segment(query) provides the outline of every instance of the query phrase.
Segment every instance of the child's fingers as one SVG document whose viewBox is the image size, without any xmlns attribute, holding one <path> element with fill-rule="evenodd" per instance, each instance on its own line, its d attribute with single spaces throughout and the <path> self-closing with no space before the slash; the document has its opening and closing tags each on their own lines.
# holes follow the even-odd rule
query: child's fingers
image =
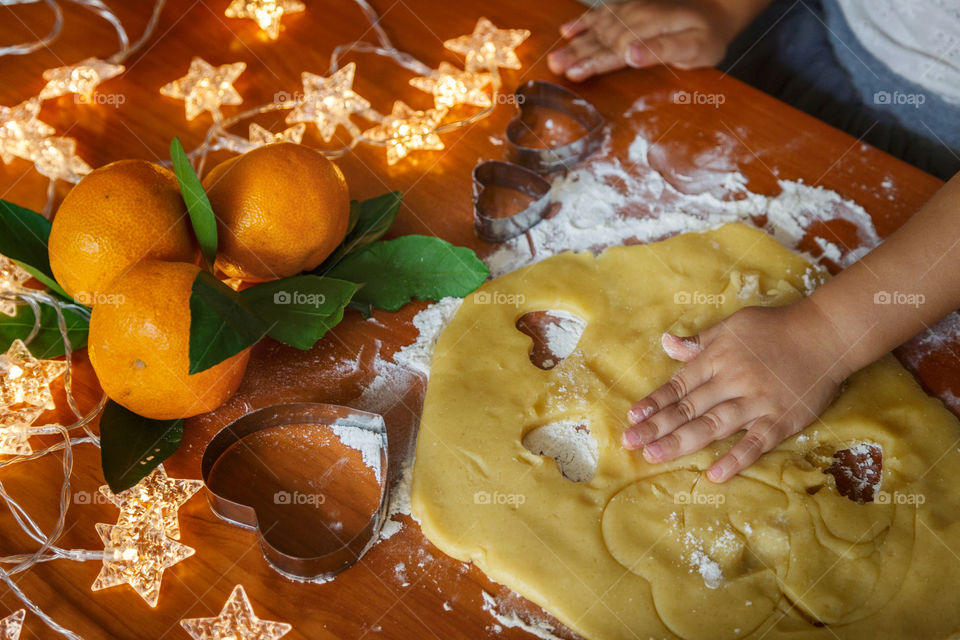
<svg viewBox="0 0 960 640">
<path fill-rule="evenodd" d="M 722 384 L 712 381 L 701 385 L 674 403 L 647 417 L 623 433 L 622 440 L 626 448 L 635 449 L 659 439 L 701 416 L 710 409 L 730 399 L 732 393 Z M 630 414 L 635 414 L 633 408 Z"/>
<path fill-rule="evenodd" d="M 718 62 L 722 55 L 722 51 L 713 51 L 717 47 L 707 45 L 706 33 L 699 29 L 689 29 L 675 33 L 666 34 L 656 37 L 631 43 L 626 53 L 626 64 L 636 68 L 641 68 L 664 64 L 692 67 L 699 66 L 709 66 L 715 56 Z"/>
<path fill-rule="evenodd" d="M 668 4 L 654 3 L 632 6 L 621 12 L 613 12 L 597 21 L 593 28 L 598 40 L 609 47 L 625 55 L 631 43 L 654 38 L 662 34 L 680 31 L 689 28 L 689 20 L 686 13 L 673 8 Z"/>
<path fill-rule="evenodd" d="M 726 481 L 753 463 L 764 453 L 774 448 L 781 440 L 773 418 L 763 418 L 754 423 L 728 453 L 710 467 L 707 474 L 709 479 L 714 482 L 721 483 Z"/>
<path fill-rule="evenodd" d="M 633 405 L 628 413 L 628 418 L 631 424 L 638 425 L 663 409 L 672 405 L 692 391 L 708 381 L 713 376 L 709 365 L 706 361 L 694 360 L 649 395 Z"/>
<path fill-rule="evenodd" d="M 547 59 L 548 65 L 553 73 L 560 75 L 565 73 L 574 65 L 602 51 L 604 47 L 590 34 L 584 34 L 573 39 L 567 45 L 548 54 Z"/>
<path fill-rule="evenodd" d="M 628 29 L 618 14 L 610 8 L 610 5 L 604 5 L 605 9 L 598 11 L 598 14 L 591 28 L 591 31 L 599 42 L 611 49 L 611 45 L 621 33 Z"/>
<path fill-rule="evenodd" d="M 672 432 L 683 425 L 699 417 L 709 409 L 731 398 L 731 392 L 722 384 L 718 384 L 715 379 L 703 384 L 694 389 L 674 403 L 666 406 L 638 423 L 624 434 L 627 441 L 637 446 L 627 448 L 636 448 L 640 445 L 648 444 Z M 631 419 L 637 414 L 635 405 L 631 412 Z"/>
<path fill-rule="evenodd" d="M 563 38 L 570 39 L 593 27 L 601 15 L 601 9 L 594 9 L 585 12 L 573 20 L 561 25 L 559 29 Z"/>
<path fill-rule="evenodd" d="M 579 82 L 587 79 L 591 76 L 610 72 L 624 67 L 625 63 L 622 55 L 612 50 L 606 49 L 602 49 L 601 51 L 590 57 L 581 60 L 569 68 L 566 73 L 567 78 L 575 82 Z"/>
<path fill-rule="evenodd" d="M 700 450 L 714 441 L 724 438 L 742 428 L 744 421 L 744 411 L 741 400 L 729 400 L 713 407 L 698 417 L 672 431 L 662 438 L 653 442 L 644 448 L 644 457 L 650 462 L 665 462 Z"/>
</svg>

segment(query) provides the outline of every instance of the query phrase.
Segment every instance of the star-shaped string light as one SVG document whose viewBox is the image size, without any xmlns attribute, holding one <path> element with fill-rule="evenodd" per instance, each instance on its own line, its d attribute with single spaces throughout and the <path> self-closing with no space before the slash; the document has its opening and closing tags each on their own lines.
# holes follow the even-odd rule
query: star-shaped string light
<svg viewBox="0 0 960 640">
<path fill-rule="evenodd" d="M 91 589 L 95 591 L 128 583 L 152 608 L 157 605 L 164 570 L 178 563 L 194 554 L 194 549 L 171 539 L 165 534 L 163 511 L 157 508 L 147 513 L 143 519 L 127 526 L 98 523 L 96 528 L 105 546 L 102 569 Z"/>
<path fill-rule="evenodd" d="M 31 426 L 45 410 L 55 408 L 50 388 L 50 383 L 61 376 L 66 371 L 66 363 L 62 361 L 40 360 L 33 357 L 23 342 L 18 339 L 13 341 L 8 351 L 0 356 L 0 454 L 13 455 L 28 455 L 33 452 L 29 442 Z"/>
<path fill-rule="evenodd" d="M 255 123 L 250 123 L 248 139 L 252 145 L 259 146 L 280 142 L 289 142 L 297 144 L 301 143 L 306 127 L 305 123 L 299 123 L 280 132 L 274 133 Z"/>
<path fill-rule="evenodd" d="M 324 142 L 329 142 L 338 126 L 343 126 L 354 136 L 359 135 L 359 129 L 351 120 L 352 115 L 357 114 L 369 120 L 378 120 L 380 115 L 371 110 L 370 103 L 355 92 L 352 87 L 357 64 L 351 62 L 328 77 L 324 77 L 306 72 L 302 73 L 303 95 L 286 119 L 287 124 L 302 123 L 315 123 Z"/>
<path fill-rule="evenodd" d="M 392 165 L 415 150 L 440 150 L 444 148 L 443 142 L 435 131 L 445 114 L 445 110 L 432 109 L 425 111 L 416 111 L 401 101 L 395 101 L 391 114 L 384 117 L 380 124 L 364 132 L 363 135 L 371 140 L 385 142 L 388 164 Z"/>
<path fill-rule="evenodd" d="M 276 640 L 287 634 L 293 628 L 290 624 L 279 622 L 260 620 L 254 613 L 251 605 L 242 585 L 236 585 L 218 617 L 184 619 L 179 623 L 191 636 L 194 640 Z"/>
<path fill-rule="evenodd" d="M 15 293 L 23 289 L 23 283 L 32 276 L 12 261 L 4 256 L 0 255 L 0 293 Z M 0 314 L 11 316 L 15 316 L 17 312 L 17 303 L 13 300 L 8 300 L 0 299 Z"/>
<path fill-rule="evenodd" d="M 26 456 L 34 453 L 29 441 L 31 433 L 31 424 L 44 412 L 42 408 L 28 406 L 13 412 L 0 408 L 0 455 Z"/>
<path fill-rule="evenodd" d="M 15 339 L 5 354 L 0 355 L 0 411 L 13 410 L 23 407 L 32 407 L 46 409 L 54 408 L 50 384 L 66 371 L 66 363 L 62 361 L 46 360 L 38 360 L 32 356 L 22 340 Z"/>
<path fill-rule="evenodd" d="M 0 158 L 5 164 L 9 164 L 16 156 L 32 162 L 36 158 L 37 146 L 41 139 L 51 135 L 55 132 L 54 128 L 38 119 L 42 101 L 37 97 L 33 97 L 13 107 L 0 106 Z"/>
<path fill-rule="evenodd" d="M 429 75 L 412 78 L 409 82 L 412 86 L 425 92 L 433 94 L 435 106 L 439 108 L 451 108 L 457 105 L 470 105 L 484 108 L 491 106 L 492 102 L 491 96 L 484 89 L 492 80 L 492 75 L 488 73 L 479 73 L 464 71 L 447 62 L 441 62 L 438 69 L 432 71 Z"/>
<path fill-rule="evenodd" d="M 305 5 L 298 0 L 233 0 L 224 13 L 229 18 L 248 18 L 256 21 L 259 26 L 271 40 L 275 40 L 279 37 L 282 17 L 287 14 L 305 11 Z"/>
<path fill-rule="evenodd" d="M 237 105 L 242 103 L 242 98 L 232 85 L 247 66 L 244 62 L 214 66 L 199 57 L 194 57 L 186 75 L 161 87 L 160 94 L 185 101 L 186 120 L 192 120 L 205 111 L 209 111 L 215 118 L 220 118 L 220 105 Z"/>
<path fill-rule="evenodd" d="M 23 624 L 25 617 L 25 610 L 21 609 L 10 615 L 0 620 L 0 640 L 19 640 L 21 633 Z"/>
<path fill-rule="evenodd" d="M 45 138 L 38 142 L 34 166 L 38 172 L 51 179 L 60 179 L 75 183 L 79 181 L 81 177 L 91 172 L 92 168 L 83 160 L 76 155 L 76 142 L 74 138 L 56 136 Z"/>
<path fill-rule="evenodd" d="M 39 97 L 33 97 L 12 108 L 0 106 L 0 158 L 7 165 L 16 157 L 33 162 L 36 168 L 41 174 L 53 179 L 61 179 L 76 183 L 84 175 L 92 170 L 89 165 L 76 155 L 76 140 L 65 137 L 52 137 L 54 128 L 38 119 L 42 102 Z"/>
<path fill-rule="evenodd" d="M 465 70 L 470 71 L 488 70 L 497 68 L 520 69 L 522 65 L 514 50 L 518 46 L 530 36 L 530 31 L 525 29 L 499 29 L 485 17 L 480 17 L 472 34 L 445 41 L 443 47 L 465 56 Z"/>
<path fill-rule="evenodd" d="M 178 516 L 178 509 L 204 486 L 203 481 L 169 478 L 161 464 L 134 486 L 118 494 L 114 494 L 107 485 L 101 486 L 99 492 L 121 510 L 117 526 L 130 527 L 149 518 L 155 510 L 160 510 L 163 520 L 163 528 L 167 537 L 176 540 L 180 540 L 180 530 Z"/>
<path fill-rule="evenodd" d="M 95 88 L 101 83 L 122 73 L 126 68 L 122 65 L 117 65 L 106 62 L 97 58 L 92 57 L 86 59 L 79 63 L 50 69 L 42 74 L 47 83 L 38 95 L 43 100 L 71 93 L 77 94 L 84 102 L 90 102 Z"/>
</svg>

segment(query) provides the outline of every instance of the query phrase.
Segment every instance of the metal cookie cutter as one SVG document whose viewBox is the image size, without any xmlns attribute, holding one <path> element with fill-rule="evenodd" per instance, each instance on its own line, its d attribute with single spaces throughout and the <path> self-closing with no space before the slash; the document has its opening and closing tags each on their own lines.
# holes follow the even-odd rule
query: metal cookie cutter
<svg viewBox="0 0 960 640">
<path fill-rule="evenodd" d="M 271 566 L 282 574 L 295 580 L 326 581 L 356 563 L 377 540 L 386 514 L 388 503 L 387 477 L 388 467 L 387 433 L 383 418 L 379 415 L 336 405 L 302 402 L 276 405 L 251 412 L 228 425 L 216 434 L 206 447 L 201 462 L 202 477 L 206 485 L 209 504 L 216 515 L 230 523 L 257 531 L 262 551 Z M 214 466 L 229 448 L 257 432 L 285 425 L 309 425 L 333 431 L 333 427 L 352 427 L 379 438 L 379 465 L 375 470 L 380 489 L 379 505 L 365 526 L 338 548 L 315 556 L 290 555 L 274 546 L 260 527 L 254 507 L 226 498 L 209 487 L 210 476 Z"/>
<path fill-rule="evenodd" d="M 548 82 L 533 80 L 522 85 L 514 92 L 519 113 L 507 126 L 507 139 L 511 146 L 511 160 L 539 173 L 547 173 L 571 168 L 597 150 L 602 142 L 604 119 L 594 106 L 575 93 L 559 85 Z M 528 129 L 522 118 L 525 108 L 540 106 L 568 115 L 585 128 L 585 134 L 571 143 L 552 148 L 538 148 L 526 147 L 518 142 Z"/>
<path fill-rule="evenodd" d="M 506 241 L 528 230 L 549 214 L 552 208 L 549 196 L 550 183 L 534 171 L 515 164 L 499 161 L 484 161 L 476 166 L 473 173 L 474 191 L 474 220 L 476 233 L 481 240 L 492 243 Z M 483 197 L 486 187 L 500 187 L 514 190 L 535 199 L 526 209 L 512 215 L 498 217 L 495 205 Z"/>
</svg>

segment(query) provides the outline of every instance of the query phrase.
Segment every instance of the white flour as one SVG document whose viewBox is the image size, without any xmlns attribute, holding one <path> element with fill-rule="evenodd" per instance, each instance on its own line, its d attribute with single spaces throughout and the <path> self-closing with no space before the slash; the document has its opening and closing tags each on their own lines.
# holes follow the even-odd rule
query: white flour
<svg viewBox="0 0 960 640">
<path fill-rule="evenodd" d="M 746 178 L 737 171 L 715 172 L 718 177 L 707 182 L 723 184 L 728 195 L 721 198 L 709 192 L 691 194 L 680 192 L 650 165 L 647 158 L 651 146 L 639 133 L 630 147 L 626 158 L 618 158 L 608 151 L 554 181 L 550 198 L 563 206 L 554 217 L 541 222 L 526 234 L 502 244 L 487 260 L 493 275 L 498 276 L 564 251 L 599 250 L 628 241 L 651 242 L 685 232 L 705 230 L 736 221 L 751 223 L 753 218 L 766 216 L 765 229 L 785 246 L 795 249 L 812 222 L 839 218 L 850 222 L 857 230 L 860 246 L 849 250 L 830 242 L 818 241 L 825 256 L 843 266 L 849 265 L 878 243 L 879 237 L 867 212 L 857 204 L 843 199 L 836 192 L 794 181 L 779 180 L 780 194 L 771 197 L 750 192 L 745 188 Z M 537 254 L 532 256 L 529 248 L 531 241 Z"/>
<path fill-rule="evenodd" d="M 430 362 L 435 344 L 440 334 L 456 313 L 463 300 L 459 298 L 447 297 L 430 306 L 416 315 L 412 323 L 421 331 L 416 341 L 412 344 L 405 347 L 394 356 L 394 363 L 403 366 L 429 377 Z"/>
<path fill-rule="evenodd" d="M 923 359 L 935 351 L 941 350 L 947 345 L 960 343 L 960 313 L 954 312 L 947 316 L 928 330 L 914 338 L 908 343 L 907 360 L 913 367 L 919 366 Z"/>
<path fill-rule="evenodd" d="M 410 496 L 412 472 L 412 457 L 404 466 L 399 477 L 390 489 L 390 498 L 386 519 L 381 529 L 380 539 L 390 538 L 402 529 L 404 523 L 396 517 L 402 515 L 411 516 Z"/>
<path fill-rule="evenodd" d="M 561 360 L 566 358 L 575 350 L 576 346 L 586 327 L 586 321 L 573 314 L 558 310 L 552 310 L 549 315 L 557 319 L 557 323 L 549 323 L 545 325 L 544 330 L 547 348 L 557 358 Z"/>
<path fill-rule="evenodd" d="M 960 344 L 960 312 L 955 312 L 950 314 L 926 331 L 920 334 L 907 343 L 904 352 L 906 362 L 915 369 L 919 368 L 927 357 L 936 352 L 943 352 L 944 348 L 955 354 L 955 345 Z M 939 397 L 946 407 L 956 413 L 960 414 L 960 398 L 950 388 L 940 392 Z"/>
<path fill-rule="evenodd" d="M 523 438 L 522 445 L 534 454 L 554 458 L 561 474 L 571 482 L 587 482 L 593 479 L 597 467 L 599 454 L 597 442 L 583 423 L 575 420 L 561 420 L 534 429 Z"/>
<path fill-rule="evenodd" d="M 543 640 L 560 640 L 557 636 L 553 634 L 554 627 L 546 622 L 529 622 L 522 619 L 514 612 L 504 613 L 499 610 L 497 601 L 492 595 L 483 590 L 482 595 L 484 603 L 482 608 L 493 616 L 502 627 L 513 628 L 519 628 Z"/>
<path fill-rule="evenodd" d="M 723 578 L 722 571 L 718 563 L 710 557 L 704 547 L 703 541 L 698 538 L 694 533 L 688 530 L 682 538 L 686 551 L 683 559 L 690 565 L 690 571 L 699 573 L 706 587 L 713 589 L 718 588 L 722 583 Z"/>
<path fill-rule="evenodd" d="M 853 495 L 859 497 L 872 497 L 881 488 L 882 474 L 876 470 L 882 468 L 882 448 L 880 444 L 868 442 L 862 442 L 850 447 L 849 451 L 853 458 L 850 465 L 839 465 L 839 472 L 847 479 L 853 490 Z"/>
<path fill-rule="evenodd" d="M 333 425 L 331 429 L 344 445 L 361 452 L 363 462 L 374 471 L 378 482 L 380 481 L 381 471 L 380 457 L 381 453 L 381 436 L 377 434 L 358 427 L 346 425 Z"/>
</svg>

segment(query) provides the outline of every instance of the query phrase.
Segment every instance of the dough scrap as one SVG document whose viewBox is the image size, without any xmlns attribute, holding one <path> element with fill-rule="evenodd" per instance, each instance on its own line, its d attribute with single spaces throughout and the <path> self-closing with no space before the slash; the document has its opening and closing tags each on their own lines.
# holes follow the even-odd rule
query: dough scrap
<svg viewBox="0 0 960 640">
<path fill-rule="evenodd" d="M 649 245 L 612 248 L 600 255 L 564 253 L 487 283 L 480 291 L 512 304 L 480 304 L 468 297 L 437 343 L 419 432 L 411 498 L 413 512 L 428 539 L 450 556 L 475 563 L 489 576 L 545 608 L 580 635 L 595 640 L 650 638 L 723 639 L 946 638 L 960 631 L 960 608 L 954 605 L 960 582 L 960 423 L 889 355 L 855 375 L 817 423 L 785 442 L 731 482 L 713 486 L 702 472 L 736 440 L 731 438 L 668 464 L 651 465 L 618 444 L 629 405 L 661 384 L 680 367 L 659 346 L 663 331 L 693 335 L 747 305 L 781 305 L 800 299 L 808 263 L 759 230 L 732 223 L 710 232 L 687 234 Z M 596 470 L 588 481 L 574 482 L 562 476 L 554 459 L 525 448 L 522 439 L 543 424 L 587 425 L 597 448 Z M 529 361 L 531 338 L 514 328 L 522 314 L 541 309 L 565 310 L 588 323 L 573 352 L 552 369 L 542 370 Z M 835 451 L 866 443 L 882 449 L 881 499 L 861 505 L 838 494 L 833 476 L 825 473 Z"/>
</svg>

